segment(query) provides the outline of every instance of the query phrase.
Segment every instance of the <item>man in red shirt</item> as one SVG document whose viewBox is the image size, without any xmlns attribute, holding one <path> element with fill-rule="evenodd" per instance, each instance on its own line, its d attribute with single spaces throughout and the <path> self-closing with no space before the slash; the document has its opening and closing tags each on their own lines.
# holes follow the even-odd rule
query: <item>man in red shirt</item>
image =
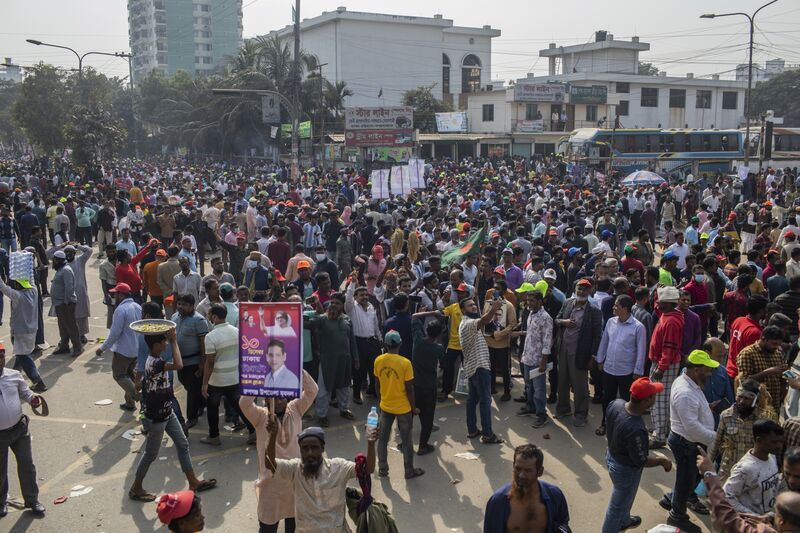
<svg viewBox="0 0 800 533">
<path fill-rule="evenodd" d="M 653 425 L 653 433 L 651 437 L 649 447 L 653 449 L 664 447 L 669 433 L 669 400 L 672 384 L 679 374 L 682 355 L 681 351 L 684 325 L 684 315 L 678 308 L 680 293 L 676 287 L 663 287 L 658 289 L 658 308 L 661 312 L 661 316 L 652 334 L 649 352 L 649 357 L 652 362 L 650 377 L 651 381 L 660 382 L 664 385 L 665 393 L 659 396 L 651 410 L 651 414 Z"/>
<path fill-rule="evenodd" d="M 759 341 L 763 329 L 761 323 L 765 316 L 768 300 L 762 296 L 757 295 L 750 298 L 747 303 L 747 315 L 735 319 L 731 325 L 729 349 L 729 354 L 726 366 L 726 370 L 731 379 L 735 379 L 738 374 L 737 357 L 740 351 L 746 347 Z"/>
<path fill-rule="evenodd" d="M 638 249 L 634 246 L 628 245 L 624 247 L 625 256 L 620 263 L 622 267 L 621 272 L 626 274 L 631 269 L 635 269 L 639 271 L 641 280 L 645 280 L 645 270 L 642 262 L 638 260 Z"/>
<path fill-rule="evenodd" d="M 730 291 L 724 294 L 723 299 L 726 318 L 725 329 L 729 336 L 733 322 L 738 318 L 747 315 L 747 305 L 750 294 L 749 287 L 753 280 L 753 276 L 748 273 L 744 274 L 740 273 L 736 279 L 737 285 L 736 291 Z"/>
</svg>

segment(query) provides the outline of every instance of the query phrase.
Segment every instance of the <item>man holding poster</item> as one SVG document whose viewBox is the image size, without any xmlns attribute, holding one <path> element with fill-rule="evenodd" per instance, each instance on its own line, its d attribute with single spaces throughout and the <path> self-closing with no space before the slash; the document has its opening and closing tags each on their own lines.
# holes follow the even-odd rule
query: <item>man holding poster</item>
<svg viewBox="0 0 800 533">
<path fill-rule="evenodd" d="M 302 304 L 297 302 L 241 302 L 240 307 L 239 351 L 240 391 L 241 395 L 268 397 L 299 398 L 301 394 L 301 384 L 299 378 L 302 368 L 302 338 L 300 334 L 302 326 Z"/>
</svg>

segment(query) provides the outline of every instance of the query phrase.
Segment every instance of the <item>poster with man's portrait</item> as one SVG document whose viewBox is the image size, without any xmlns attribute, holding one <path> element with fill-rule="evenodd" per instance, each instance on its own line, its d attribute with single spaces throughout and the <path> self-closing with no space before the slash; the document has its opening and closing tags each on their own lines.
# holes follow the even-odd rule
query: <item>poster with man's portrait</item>
<svg viewBox="0 0 800 533">
<path fill-rule="evenodd" d="M 251 396 L 297 398 L 301 396 L 302 355 L 302 303 L 263 303 L 247 302 L 239 304 L 240 363 L 240 394 Z"/>
</svg>

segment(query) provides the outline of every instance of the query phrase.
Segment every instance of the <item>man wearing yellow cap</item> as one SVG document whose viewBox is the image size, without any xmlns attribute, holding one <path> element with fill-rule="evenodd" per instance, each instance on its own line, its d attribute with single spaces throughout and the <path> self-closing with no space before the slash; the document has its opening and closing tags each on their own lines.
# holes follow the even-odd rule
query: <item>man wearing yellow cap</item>
<svg viewBox="0 0 800 533">
<path fill-rule="evenodd" d="M 35 339 L 38 327 L 38 292 L 28 279 L 20 279 L 9 281 L 12 286 L 6 285 L 0 278 L 0 291 L 11 300 L 11 316 L 10 331 L 13 341 L 13 353 L 15 357 L 14 369 L 21 368 L 33 383 L 32 391 L 39 393 L 48 390 L 40 376 L 31 355 L 36 346 Z"/>
</svg>

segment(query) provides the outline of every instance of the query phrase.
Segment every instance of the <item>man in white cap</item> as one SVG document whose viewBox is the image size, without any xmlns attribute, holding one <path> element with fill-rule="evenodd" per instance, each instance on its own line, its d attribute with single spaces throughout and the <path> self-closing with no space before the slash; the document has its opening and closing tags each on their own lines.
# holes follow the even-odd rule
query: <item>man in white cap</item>
<svg viewBox="0 0 800 533">
<path fill-rule="evenodd" d="M 80 340 L 84 345 L 88 342 L 87 336 L 89 329 L 90 304 L 86 276 L 86 265 L 93 253 L 93 248 L 77 244 L 68 244 L 61 249 L 65 255 L 67 265 L 72 269 L 75 279 L 75 291 L 76 295 L 75 316 L 80 334 Z M 82 255 L 75 255 L 79 250 Z"/>
<path fill-rule="evenodd" d="M 59 249 L 53 255 L 53 268 L 55 273 L 51 287 L 51 305 L 49 316 L 56 316 L 58 325 L 60 339 L 58 347 L 53 353 L 54 355 L 70 353 L 69 346 L 72 342 L 72 356 L 76 357 L 81 354 L 83 350 L 75 314 L 75 310 L 77 299 L 75 288 L 75 275 L 72 269 L 67 263 L 65 252 Z"/>
<path fill-rule="evenodd" d="M 16 279 L 9 282 L 11 286 L 7 285 L 0 278 L 0 291 L 11 300 L 11 314 L 10 331 L 13 342 L 13 353 L 15 357 L 14 367 L 17 371 L 21 368 L 33 383 L 32 391 L 39 393 L 48 390 L 40 376 L 31 355 L 36 347 L 35 339 L 38 327 L 38 292 L 28 279 Z"/>
<path fill-rule="evenodd" d="M 649 356 L 652 363 L 650 379 L 655 382 L 661 382 L 665 388 L 665 394 L 658 397 L 656 402 L 651 411 L 653 426 L 653 433 L 650 443 L 650 449 L 661 448 L 665 446 L 669 430 L 670 410 L 669 397 L 672 385 L 680 373 L 681 353 L 684 323 L 684 316 L 677 308 L 680 297 L 680 291 L 674 287 L 662 287 L 657 290 L 658 302 L 658 307 L 662 314 L 652 334 L 649 349 Z"/>
</svg>

